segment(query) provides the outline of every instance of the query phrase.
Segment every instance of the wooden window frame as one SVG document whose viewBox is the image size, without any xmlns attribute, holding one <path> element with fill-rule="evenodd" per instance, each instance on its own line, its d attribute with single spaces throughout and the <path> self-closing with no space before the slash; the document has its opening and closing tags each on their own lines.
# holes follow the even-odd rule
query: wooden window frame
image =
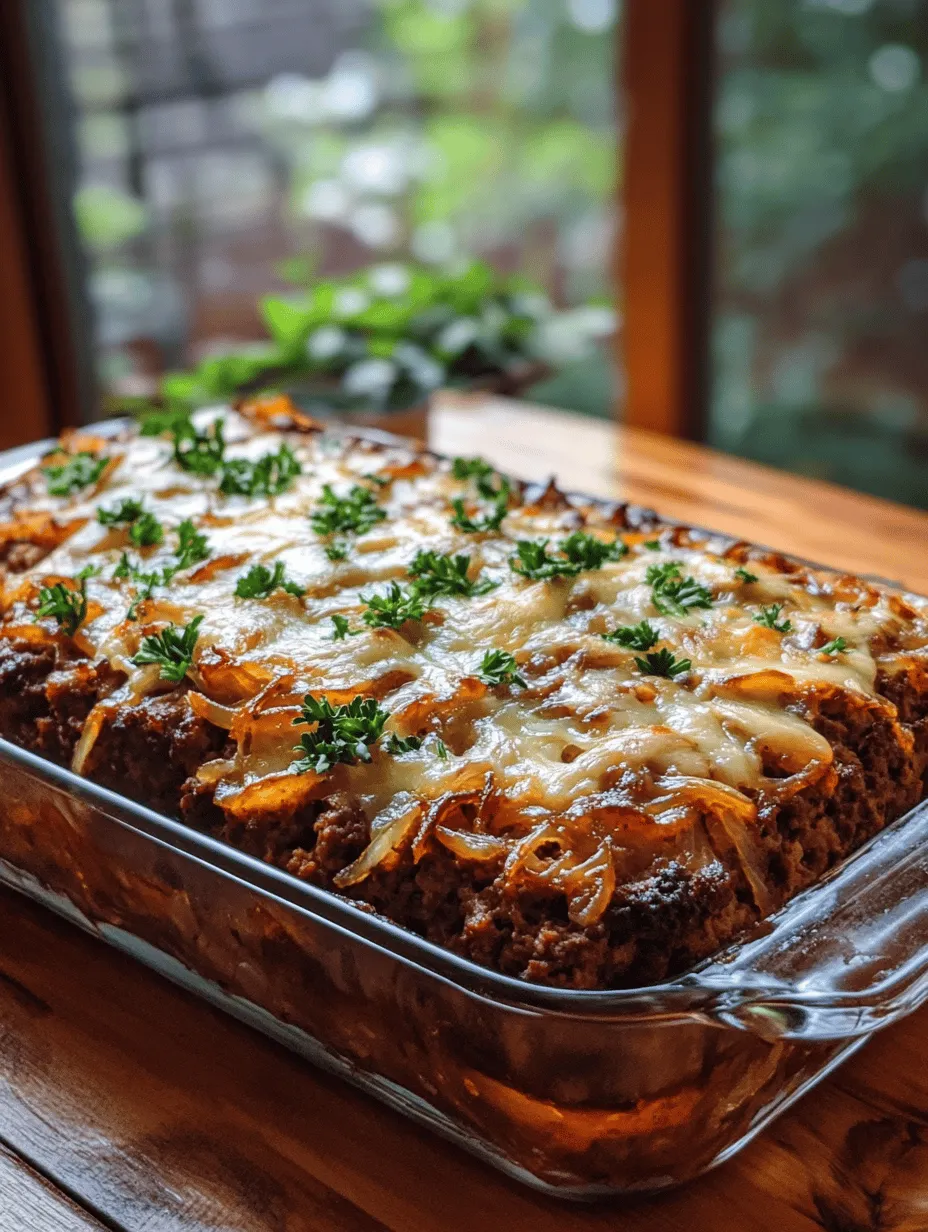
<svg viewBox="0 0 928 1232">
<path fill-rule="evenodd" d="M 709 308 L 712 177 L 711 115 L 715 5 L 712 0 L 625 0 L 620 52 L 625 116 L 617 271 L 624 307 L 619 360 L 626 374 L 627 393 L 619 415 L 626 424 L 696 440 L 704 439 L 708 416 L 709 378 Z"/>
</svg>

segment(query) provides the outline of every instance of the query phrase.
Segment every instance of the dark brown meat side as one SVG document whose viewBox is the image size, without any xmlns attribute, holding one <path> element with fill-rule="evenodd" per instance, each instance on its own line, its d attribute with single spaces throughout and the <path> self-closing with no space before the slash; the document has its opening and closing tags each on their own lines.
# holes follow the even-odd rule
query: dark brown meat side
<svg viewBox="0 0 928 1232">
<path fill-rule="evenodd" d="M 652 983 L 686 969 L 733 940 L 760 915 L 742 871 L 726 852 L 696 874 L 668 860 L 617 891 L 603 920 L 586 929 L 569 921 L 563 896 L 503 886 L 498 865 L 467 865 L 434 843 L 416 864 L 406 852 L 392 869 L 378 869 L 347 896 L 442 946 L 511 975 L 536 982 L 580 988 L 600 988 Z M 919 753 L 928 714 L 926 677 L 902 673 L 880 683 L 910 727 L 899 727 L 892 705 L 848 693 L 827 694 L 808 708 L 809 718 L 835 749 L 834 771 L 790 800 L 761 800 L 758 831 L 767 862 L 766 879 L 777 905 L 810 883 L 920 798 L 925 758 Z M 225 733 L 193 715 L 183 691 L 175 690 L 120 709 L 105 724 L 85 769 L 89 777 L 129 797 L 176 816 L 302 878 L 332 890 L 334 876 L 363 850 L 369 838 L 368 820 L 347 798 L 338 795 L 288 816 L 230 825 L 193 775 L 203 762 L 224 752 Z M 31 649 L 0 642 L 0 732 L 56 761 L 68 761 L 89 709 L 114 686 L 112 677 L 83 661 L 61 661 L 61 651 Z"/>
</svg>

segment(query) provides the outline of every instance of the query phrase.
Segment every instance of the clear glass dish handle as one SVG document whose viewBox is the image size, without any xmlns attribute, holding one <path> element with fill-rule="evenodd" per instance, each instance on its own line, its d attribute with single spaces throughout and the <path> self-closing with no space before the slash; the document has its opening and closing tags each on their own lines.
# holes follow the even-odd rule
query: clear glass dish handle
<svg viewBox="0 0 928 1232">
<path fill-rule="evenodd" d="M 777 925 L 735 951 L 730 961 L 723 959 L 703 969 L 696 978 L 702 987 L 716 987 L 712 1015 L 718 1020 L 774 1039 L 846 1039 L 867 1034 L 912 1012 L 928 997 L 928 800 L 901 821 L 888 828 L 824 882 L 796 898 L 770 922 Z"/>
</svg>

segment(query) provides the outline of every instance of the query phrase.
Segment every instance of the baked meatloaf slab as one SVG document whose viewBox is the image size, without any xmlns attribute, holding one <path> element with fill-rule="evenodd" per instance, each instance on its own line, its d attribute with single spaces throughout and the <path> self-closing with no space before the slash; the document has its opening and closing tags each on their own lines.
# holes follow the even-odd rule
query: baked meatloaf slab
<svg viewBox="0 0 928 1232">
<path fill-rule="evenodd" d="M 278 397 L 221 415 L 160 416 L 112 438 L 73 434 L 1 494 L 0 735 L 382 915 L 474 961 L 530 981 L 590 990 L 650 983 L 684 970 L 749 929 L 922 797 L 928 764 L 928 601 L 621 506 L 566 495 L 501 476 L 480 459 L 445 460 L 416 448 L 326 433 Z"/>
</svg>

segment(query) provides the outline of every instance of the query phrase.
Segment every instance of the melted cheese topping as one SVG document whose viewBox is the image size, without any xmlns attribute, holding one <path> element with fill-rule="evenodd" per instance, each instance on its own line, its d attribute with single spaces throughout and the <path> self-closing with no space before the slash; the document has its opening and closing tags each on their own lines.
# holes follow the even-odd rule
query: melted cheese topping
<svg viewBox="0 0 928 1232">
<path fill-rule="evenodd" d="M 483 810 L 437 832 L 444 843 L 469 829 L 471 859 L 507 851 L 510 859 L 566 888 L 576 919 L 596 919 L 618 866 L 638 867 L 659 853 L 699 864 L 712 857 L 703 823 L 709 814 L 748 827 L 767 792 L 782 793 L 784 773 L 801 785 L 827 770 L 833 752 L 803 713 L 810 698 L 835 689 L 874 700 L 878 650 L 882 671 L 928 642 L 926 602 L 752 553 L 750 583 L 735 574 L 744 553 L 676 528 L 662 531 L 655 551 L 642 533 L 614 528 L 602 508 L 513 504 L 498 533 L 466 534 L 451 525 L 453 499 L 475 500 L 473 482 L 454 479 L 448 463 L 397 448 L 312 433 L 286 437 L 303 469 L 287 492 L 274 497 L 223 496 L 215 480 L 177 467 L 168 440 L 136 437 L 105 446 L 114 461 L 98 486 L 65 498 L 50 497 L 35 477 L 27 514 L 46 513 L 71 531 L 34 569 L 6 579 L 7 633 L 32 620 L 38 587 L 96 568 L 87 584 L 88 614 L 75 639 L 90 657 L 105 658 L 126 674 L 126 685 L 100 706 L 104 712 L 166 686 L 156 668 L 131 664 L 144 636 L 203 617 L 189 679 L 196 711 L 230 728 L 239 754 L 201 769 L 221 806 L 233 815 L 289 807 L 337 789 L 349 792 L 373 820 L 372 837 L 388 853 L 410 838 L 424 811 L 453 794 L 476 801 L 490 784 L 496 803 L 492 826 Z M 358 694 L 373 695 L 390 715 L 386 730 L 425 738 L 418 750 L 338 767 L 322 778 L 293 770 L 301 698 L 308 692 L 340 704 Z M 497 583 L 483 596 L 436 598 L 428 618 L 396 630 L 362 625 L 363 598 L 409 580 L 411 559 L 422 548 L 471 556 L 470 573 Z M 607 542 L 619 534 L 630 548 L 624 558 L 571 578 L 532 582 L 510 568 L 516 540 L 565 537 L 582 524 Z M 368 486 L 387 516 L 364 534 L 343 536 L 347 558 L 332 562 L 309 520 L 327 484 L 344 496 L 354 484 Z M 137 586 L 113 573 L 124 551 L 146 571 L 172 563 L 178 524 L 189 517 L 208 538 L 210 560 L 180 573 L 127 619 Z M 665 647 L 692 667 L 673 679 L 641 672 L 632 651 L 604 640 L 601 634 L 646 619 Z M 670 562 L 712 592 L 712 605 L 674 618 L 658 611 L 647 569 Z M 163 545 L 138 551 L 129 545 L 126 527 L 101 526 L 95 512 L 137 498 L 166 528 Z M 252 565 L 279 563 L 306 592 L 301 599 L 278 590 L 262 601 L 235 597 L 236 582 Z M 255 458 L 278 449 L 282 437 L 228 412 L 226 457 Z M 489 649 L 511 652 L 528 684 L 489 688 L 477 678 L 481 660 Z M 789 632 L 765 628 L 755 617 L 769 604 L 780 604 Z M 91 721 L 75 756 L 80 769 L 101 726 Z M 334 639 L 334 615 L 346 617 L 357 635 Z M 820 647 L 840 636 L 848 645 L 842 654 L 824 655 Z M 534 853 L 546 842 L 557 858 L 545 862 Z"/>
</svg>

